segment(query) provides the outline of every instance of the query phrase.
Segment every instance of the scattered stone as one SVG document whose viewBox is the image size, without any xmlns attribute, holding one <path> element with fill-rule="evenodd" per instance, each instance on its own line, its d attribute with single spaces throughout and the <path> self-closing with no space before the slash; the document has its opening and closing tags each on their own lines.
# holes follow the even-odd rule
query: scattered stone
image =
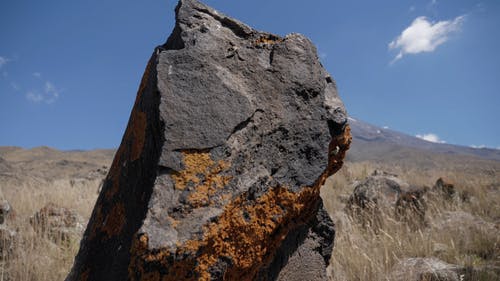
<svg viewBox="0 0 500 281">
<path fill-rule="evenodd" d="M 422 226 L 425 222 L 425 214 L 427 209 L 427 205 L 425 201 L 424 196 L 428 188 L 411 186 L 406 190 L 402 190 L 398 196 L 398 200 L 396 201 L 395 208 L 396 219 L 407 222 L 411 226 L 417 227 Z"/>
<path fill-rule="evenodd" d="M 500 239 L 498 226 L 494 223 L 485 221 L 481 217 L 462 211 L 445 211 L 433 220 L 431 226 L 441 232 L 449 233 L 454 239 L 454 243 L 458 245 L 469 254 L 487 260 L 496 258 L 500 252 Z"/>
<path fill-rule="evenodd" d="M 411 186 L 396 175 L 384 171 L 376 170 L 373 173 L 362 181 L 355 183 L 353 192 L 346 204 L 346 210 L 348 214 L 360 221 L 376 229 L 381 226 L 383 220 L 381 217 L 382 213 L 389 214 L 395 214 L 396 219 L 402 220 L 414 226 L 418 226 L 423 224 L 425 219 L 425 214 L 427 207 L 424 196 L 429 188 L 421 187 Z"/>
<path fill-rule="evenodd" d="M 391 209 L 395 204 L 402 191 L 409 188 L 409 184 L 398 178 L 397 175 L 392 174 L 382 171 L 376 170 L 363 181 L 357 183 L 352 194 L 349 199 L 347 205 L 348 208 L 353 207 L 358 207 L 362 209 L 377 209 L 384 208 Z"/>
<path fill-rule="evenodd" d="M 433 255 L 438 256 L 439 256 L 445 253 L 449 250 L 449 248 L 446 244 L 434 242 L 432 246 L 433 254 Z"/>
<path fill-rule="evenodd" d="M 176 10 L 176 25 L 166 43 L 155 50 L 147 66 L 126 131 L 97 201 L 68 280 L 308 280 L 301 270 L 307 265 L 307 275 L 316 280 L 325 280 L 334 238 L 334 225 L 322 205 L 319 189 L 327 178 L 340 168 L 350 143 L 350 134 L 344 107 L 337 94 L 335 82 L 320 64 L 315 46 L 303 35 L 293 34 L 282 37 L 257 31 L 194 0 L 180 0 Z"/>
<path fill-rule="evenodd" d="M 454 184 L 447 180 L 443 178 L 439 178 L 434 185 L 432 190 L 440 193 L 447 199 L 453 199 L 453 196 L 454 198 L 456 192 Z"/>
<path fill-rule="evenodd" d="M 52 203 L 49 203 L 33 215 L 30 218 L 30 223 L 37 234 L 44 236 L 57 243 L 72 241 L 72 240 L 80 238 L 84 228 L 83 222 L 83 218 L 74 211 L 63 207 L 58 206 Z"/>
<path fill-rule="evenodd" d="M 4 261 L 7 257 L 13 253 L 15 241 L 17 236 L 17 232 L 11 229 L 6 225 L 2 224 L 1 226 L 0 224 L 0 261 Z"/>
<path fill-rule="evenodd" d="M 463 268 L 456 265 L 450 264 L 436 258 L 408 258 L 402 260 L 394 266 L 390 275 L 392 281 L 461 281 L 461 274 L 464 270 Z"/>
<path fill-rule="evenodd" d="M 10 219 L 13 215 L 12 207 L 11 206 L 7 200 L 0 200 L 0 224 L 4 224 L 9 217 Z"/>
</svg>

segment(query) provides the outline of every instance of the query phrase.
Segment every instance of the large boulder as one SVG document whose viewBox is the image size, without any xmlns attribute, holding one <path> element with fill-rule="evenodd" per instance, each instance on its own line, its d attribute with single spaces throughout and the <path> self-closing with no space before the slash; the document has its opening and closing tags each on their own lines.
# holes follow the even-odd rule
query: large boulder
<svg viewBox="0 0 500 281">
<path fill-rule="evenodd" d="M 372 174 L 361 181 L 355 182 L 353 192 L 349 198 L 346 205 L 346 210 L 349 215 L 364 224 L 376 230 L 380 227 L 383 222 L 383 214 L 391 216 L 394 214 L 396 219 L 404 221 L 413 226 L 418 226 L 424 223 L 425 214 L 427 207 L 424 196 L 427 191 L 427 187 L 418 187 L 409 184 L 394 174 L 379 170 L 375 170 Z"/>
<path fill-rule="evenodd" d="M 293 34 L 284 37 L 257 31 L 194 0 L 180 0 L 176 10 L 176 25 L 166 43 L 156 48 L 146 68 L 125 134 L 103 186 L 81 243 L 80 249 L 67 280 L 325 280 L 334 238 L 334 225 L 323 208 L 319 190 L 326 179 L 340 168 L 351 140 L 344 107 L 337 94 L 335 83 L 319 62 L 315 46 L 303 35 Z"/>
<path fill-rule="evenodd" d="M 354 184 L 354 190 L 347 203 L 347 208 L 357 207 L 363 209 L 377 209 L 384 208 L 391 209 L 396 203 L 399 195 L 405 190 L 409 189 L 410 185 L 394 174 L 379 170 L 375 170 L 372 174 L 361 181 Z"/>
</svg>

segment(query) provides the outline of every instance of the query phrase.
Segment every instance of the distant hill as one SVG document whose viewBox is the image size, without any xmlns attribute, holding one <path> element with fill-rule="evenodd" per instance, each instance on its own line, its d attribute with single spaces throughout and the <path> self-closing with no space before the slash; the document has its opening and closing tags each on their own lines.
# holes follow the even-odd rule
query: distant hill
<svg viewBox="0 0 500 281">
<path fill-rule="evenodd" d="M 479 149 L 469 147 L 429 142 L 406 134 L 388 129 L 381 128 L 353 118 L 349 118 L 353 138 L 353 142 L 347 156 L 347 161 L 354 162 L 366 161 L 395 166 L 428 169 L 448 167 L 457 171 L 463 170 L 496 173 L 500 170 L 500 150 L 483 148 Z M 86 151 L 80 150 L 63 151 L 44 146 L 28 149 L 12 146 L 2 146 L 0 150 L 0 186 L 14 180 L 16 184 L 34 178 L 49 181 L 57 179 L 80 179 L 95 180 L 103 178 L 111 163 L 116 149 L 103 149 Z"/>
<path fill-rule="evenodd" d="M 0 188 L 16 188 L 19 186 L 27 184 L 37 184 L 62 180 L 73 183 L 78 182 L 99 182 L 105 176 L 113 158 L 115 150 L 68 151 L 63 151 L 51 148 L 45 146 L 27 149 L 11 146 L 4 146 L 0 148 Z"/>
<path fill-rule="evenodd" d="M 497 173 L 500 168 L 500 150 L 484 148 L 480 149 L 456 145 L 429 142 L 403 133 L 388 129 L 378 127 L 354 118 L 349 118 L 353 138 L 353 142 L 347 156 L 347 161 L 357 162 L 362 161 L 367 161 L 392 165 L 410 167 L 418 167 L 424 169 L 428 169 L 448 167 L 457 171 L 486 171 Z"/>
</svg>

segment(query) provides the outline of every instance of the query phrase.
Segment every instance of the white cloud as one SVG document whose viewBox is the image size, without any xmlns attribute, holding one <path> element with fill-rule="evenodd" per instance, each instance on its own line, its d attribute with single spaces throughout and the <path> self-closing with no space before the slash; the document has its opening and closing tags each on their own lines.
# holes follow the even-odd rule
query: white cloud
<svg viewBox="0 0 500 281">
<path fill-rule="evenodd" d="M 59 97 L 61 91 L 57 88 L 51 82 L 47 81 L 45 81 L 44 87 L 42 91 L 31 90 L 26 93 L 26 98 L 30 101 L 35 103 L 39 103 L 43 102 L 47 104 L 51 104 L 55 102 Z"/>
<path fill-rule="evenodd" d="M 487 148 L 486 145 L 482 144 L 484 145 L 472 145 L 469 147 L 477 149 Z"/>
<path fill-rule="evenodd" d="M 42 102 L 44 99 L 44 97 L 40 94 L 36 92 L 32 91 L 30 91 L 26 94 L 26 98 L 30 101 L 36 103 Z"/>
<path fill-rule="evenodd" d="M 60 91 L 51 83 L 52 82 L 47 81 L 45 83 L 45 94 L 46 94 L 48 98 L 46 100 L 47 103 L 51 103 L 58 99 Z"/>
<path fill-rule="evenodd" d="M 4 57 L 0 56 L 0 69 L 6 64 L 7 64 L 8 61 L 9 63 L 9 59 L 8 59 Z"/>
<path fill-rule="evenodd" d="M 416 7 L 412 5 L 411 7 L 410 5 L 409 12 L 411 12 L 415 11 Z"/>
<path fill-rule="evenodd" d="M 37 78 L 41 78 L 41 73 L 39 72 L 34 72 L 32 75 Z"/>
<path fill-rule="evenodd" d="M 417 134 L 416 137 L 424 140 L 427 141 L 435 143 L 446 143 L 445 141 L 440 139 L 436 134 L 430 133 L 428 134 Z"/>
<path fill-rule="evenodd" d="M 13 90 L 18 91 L 20 90 L 20 88 L 18 84 L 14 82 L 11 82 L 10 85 Z"/>
<path fill-rule="evenodd" d="M 423 52 L 432 52 L 440 45 L 444 43 L 448 40 L 448 37 L 451 33 L 459 31 L 466 16 L 462 15 L 452 20 L 433 22 L 429 21 L 425 16 L 418 17 L 395 39 L 388 44 L 390 50 L 394 49 L 399 50 L 399 52 L 394 59 L 393 62 L 402 58 L 406 54 L 415 54 Z"/>
<path fill-rule="evenodd" d="M 389 126 L 384 126 L 381 128 L 385 129 L 389 129 Z"/>
</svg>

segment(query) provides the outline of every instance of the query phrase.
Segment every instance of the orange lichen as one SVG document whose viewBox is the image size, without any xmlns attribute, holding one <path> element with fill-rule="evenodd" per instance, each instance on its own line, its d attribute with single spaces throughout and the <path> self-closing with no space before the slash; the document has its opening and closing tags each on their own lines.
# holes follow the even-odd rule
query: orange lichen
<svg viewBox="0 0 500 281">
<path fill-rule="evenodd" d="M 181 280 L 195 280 L 206 281 L 211 280 L 210 268 L 216 264 L 220 258 L 228 258 L 232 264 L 224 273 L 223 280 L 238 280 L 242 281 L 253 280 L 257 277 L 258 270 L 271 262 L 277 249 L 292 229 L 309 221 L 315 215 L 319 200 L 320 187 L 324 184 L 326 178 L 342 167 L 343 159 L 351 141 L 350 129 L 347 125 L 343 134 L 332 139 L 329 148 L 329 161 L 328 166 L 312 187 L 302 187 L 299 192 L 291 191 L 285 187 L 277 187 L 271 188 L 254 201 L 249 201 L 246 194 L 242 194 L 227 205 L 217 221 L 204 226 L 204 235 L 202 240 L 190 240 L 177 247 L 175 253 L 168 249 L 156 249 L 152 251 L 148 251 L 148 239 L 146 235 L 142 234 L 134 240 L 131 252 L 131 262 L 129 266 L 129 276 L 131 280 L 156 280 L 160 281 Z M 146 273 L 150 271 L 158 272 L 157 264 L 165 268 L 163 276 L 154 275 L 155 279 L 150 279 Z M 198 155 L 198 160 L 205 159 L 200 163 L 209 163 L 213 165 L 204 155 Z M 183 257 L 178 261 L 174 258 Z M 205 165 L 202 170 L 207 171 Z"/>
<path fill-rule="evenodd" d="M 89 226 L 91 230 L 90 231 L 89 239 L 92 240 L 94 239 L 97 234 L 97 233 L 101 226 L 103 221 L 102 206 L 100 205 L 96 205 L 95 214 L 93 224 Z"/>
<path fill-rule="evenodd" d="M 172 227 L 174 228 L 178 228 L 177 227 L 179 223 L 179 221 L 171 217 L 168 217 L 167 219 Z"/>
<path fill-rule="evenodd" d="M 155 56 L 152 56 L 148 62 L 144 73 L 142 77 L 135 103 L 136 106 L 138 102 L 142 96 L 142 94 L 144 91 L 149 82 L 150 72 L 151 74 L 151 68 L 155 67 L 154 66 Z"/>
<path fill-rule="evenodd" d="M 82 273 L 79 278 L 79 281 L 87 281 L 90 273 L 90 269 L 89 268 L 84 271 Z"/>
<path fill-rule="evenodd" d="M 111 188 L 107 189 L 105 194 L 107 199 L 111 199 L 119 190 L 120 178 L 120 172 L 124 161 L 134 161 L 140 158 L 145 142 L 145 137 L 147 121 L 146 113 L 134 109 L 133 111 L 121 145 L 116 153 L 108 175 L 112 182 Z"/>
<path fill-rule="evenodd" d="M 176 281 L 180 280 L 191 281 L 195 280 L 192 271 L 195 266 L 195 261 L 192 259 L 183 260 L 181 263 L 169 264 L 167 259 L 172 256 L 167 249 L 163 249 L 153 252 L 148 252 L 148 238 L 146 234 L 141 234 L 133 240 L 131 251 L 132 255 L 128 270 L 130 280 L 153 281 Z M 149 263 L 156 263 L 168 271 L 168 274 L 162 276 L 159 274 L 149 274 L 151 273 L 160 271 L 149 271 L 144 267 Z"/>
<path fill-rule="evenodd" d="M 121 203 L 117 203 L 111 210 L 107 216 L 102 227 L 101 226 L 102 231 L 106 233 L 109 237 L 118 235 L 122 230 L 126 220 L 125 213 L 125 209 L 123 204 Z"/>
<path fill-rule="evenodd" d="M 273 35 L 262 35 L 254 41 L 254 44 L 257 46 L 273 45 L 275 44 L 283 41 L 283 39 Z"/>
<path fill-rule="evenodd" d="M 131 118 L 131 133 L 130 133 L 133 138 L 130 151 L 130 156 L 129 161 L 133 161 L 137 160 L 140 156 L 144 145 L 145 139 L 145 129 L 147 124 L 146 113 L 139 111 L 133 111 Z"/>
<path fill-rule="evenodd" d="M 154 67 L 153 62 L 153 58 L 151 58 L 146 68 L 140 84 L 134 105 L 121 145 L 116 153 L 108 175 L 108 176 L 112 181 L 112 187 L 106 191 L 106 199 L 110 200 L 115 193 L 118 192 L 119 186 L 120 171 L 125 161 L 134 161 L 139 159 L 143 149 L 146 135 L 147 117 L 146 113 L 142 112 L 140 109 L 140 101 L 143 93 L 148 83 L 148 80 L 150 76 L 151 68 Z"/>
<path fill-rule="evenodd" d="M 251 204 L 247 203 L 245 196 L 241 196 L 229 205 L 216 223 L 212 223 L 206 227 L 204 240 L 201 244 L 202 253 L 198 256 L 196 270 L 200 275 L 200 280 L 210 280 L 208 269 L 216 263 L 218 257 L 229 257 L 234 265 L 225 272 L 226 280 L 253 280 L 259 268 L 269 256 L 273 254 L 292 226 L 292 219 L 307 216 L 313 213 L 306 209 L 316 206 L 313 201 L 319 199 L 319 189 L 311 188 L 304 188 L 301 192 L 295 193 L 283 187 L 276 187 L 271 189 Z M 189 248 L 194 245 L 185 245 Z"/>
<path fill-rule="evenodd" d="M 184 170 L 172 174 L 172 178 L 174 179 L 176 189 L 183 190 L 191 183 L 194 185 L 194 191 L 189 194 L 188 199 L 192 206 L 195 207 L 205 206 L 211 204 L 211 197 L 215 195 L 217 191 L 221 189 L 228 184 L 231 178 L 230 176 L 221 175 L 221 172 L 227 169 L 230 165 L 220 159 L 217 163 L 211 159 L 209 152 L 197 151 L 195 150 L 183 151 L 183 160 L 185 168 Z"/>
</svg>

